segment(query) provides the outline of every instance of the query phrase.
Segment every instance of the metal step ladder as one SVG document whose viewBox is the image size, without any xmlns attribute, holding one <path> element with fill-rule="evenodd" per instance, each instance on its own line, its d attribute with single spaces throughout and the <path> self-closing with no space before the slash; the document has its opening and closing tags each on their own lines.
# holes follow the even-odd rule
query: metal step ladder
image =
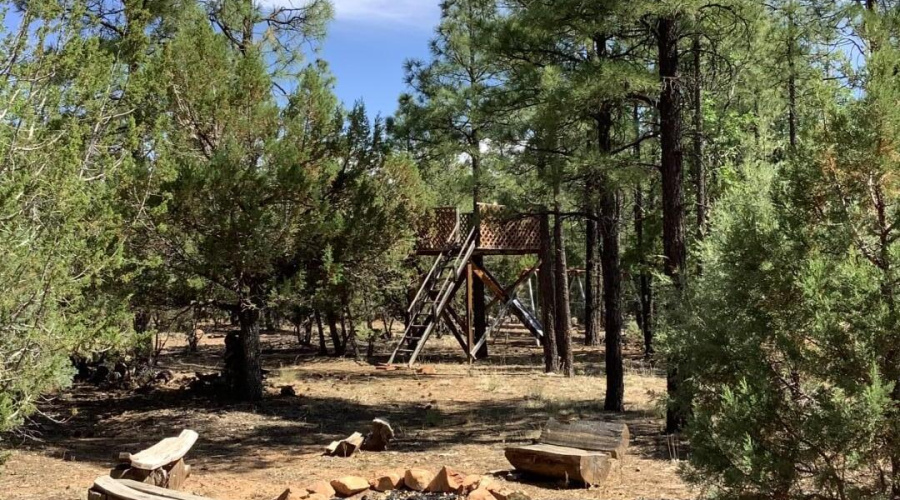
<svg viewBox="0 0 900 500">
<path fill-rule="evenodd" d="M 413 366 L 424 345 L 439 322 L 445 308 L 452 297 L 457 281 L 461 278 L 476 247 L 474 227 L 455 254 L 451 248 L 439 254 L 408 309 L 409 322 L 388 363 L 403 362 L 409 366 Z M 448 240 L 453 240 L 460 229 L 458 225 Z"/>
</svg>

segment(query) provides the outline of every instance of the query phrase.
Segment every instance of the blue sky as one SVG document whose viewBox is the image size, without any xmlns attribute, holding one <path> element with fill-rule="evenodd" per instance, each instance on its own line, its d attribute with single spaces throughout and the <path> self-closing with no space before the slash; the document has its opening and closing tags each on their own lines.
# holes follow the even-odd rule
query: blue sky
<svg viewBox="0 0 900 500">
<path fill-rule="evenodd" d="M 329 27 L 328 36 L 323 44 L 321 57 L 328 62 L 337 79 L 336 94 L 348 107 L 361 98 L 366 103 L 368 114 L 373 117 L 378 114 L 389 116 L 396 110 L 398 95 L 405 90 L 403 64 L 408 58 L 424 59 L 429 57 L 428 45 L 440 17 L 439 0 L 331 0 L 335 10 L 335 17 Z M 303 5 L 307 0 L 257 0 L 262 7 Z M 14 12 L 4 20 L 7 28 L 19 22 L 19 16 Z"/>
<path fill-rule="evenodd" d="M 322 56 L 329 64 L 337 79 L 336 93 L 348 106 L 360 98 L 365 102 L 370 116 L 378 115 L 387 116 L 396 111 L 397 97 L 405 89 L 403 63 L 410 58 L 428 58 L 428 45 L 440 16 L 439 0 L 331 0 L 335 8 L 335 18 L 329 28 L 328 38 L 324 42 Z M 262 0 L 263 4 L 287 4 L 292 0 Z"/>
</svg>

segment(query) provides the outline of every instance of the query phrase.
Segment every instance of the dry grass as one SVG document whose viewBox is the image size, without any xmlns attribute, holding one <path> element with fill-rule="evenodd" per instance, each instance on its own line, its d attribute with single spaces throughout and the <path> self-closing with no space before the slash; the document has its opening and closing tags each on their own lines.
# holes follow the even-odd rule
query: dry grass
<svg viewBox="0 0 900 500">
<path fill-rule="evenodd" d="M 558 498 L 613 499 L 661 498 L 686 499 L 697 495 L 677 477 L 678 462 L 671 460 L 667 441 L 660 431 L 659 396 L 665 392 L 665 380 L 658 371 L 636 357 L 628 361 L 626 373 L 626 413 L 603 413 L 602 349 L 580 347 L 577 352 L 577 376 L 570 379 L 541 373 L 540 351 L 528 338 L 512 336 L 492 345 L 492 359 L 470 366 L 461 361 L 455 341 L 445 338 L 428 343 L 426 362 L 437 367 L 437 375 L 423 376 L 409 370 L 386 372 L 353 361 L 314 357 L 310 350 L 298 349 L 289 335 L 266 335 L 265 366 L 273 371 L 266 400 L 254 406 L 196 397 L 177 388 L 194 371 L 214 371 L 220 360 L 222 336 L 206 337 L 198 354 L 188 355 L 180 345 L 170 345 L 163 364 L 179 376 L 167 387 L 147 396 L 121 392 L 101 393 L 90 387 L 77 387 L 43 409 L 67 421 L 62 425 L 47 421 L 36 427 L 44 441 L 21 443 L 15 450 L 0 474 L 0 497 L 11 500 L 81 499 L 94 477 L 107 472 L 117 451 L 138 449 L 185 428 L 197 429 L 202 438 L 189 456 L 195 472 L 185 489 L 222 500 L 274 499 L 286 486 L 296 488 L 311 481 L 346 474 L 366 474 L 383 469 L 419 466 L 435 469 L 446 464 L 469 473 L 483 474 L 510 468 L 503 455 L 504 444 L 528 442 L 538 436 L 540 426 L 550 415 L 627 421 L 633 434 L 631 453 L 616 464 L 605 486 L 562 493 L 563 484 L 516 482 L 512 487 L 523 490 L 537 500 Z M 363 453 L 347 460 L 320 456 L 324 444 L 365 428 L 374 417 L 387 417 L 399 432 L 391 452 Z M 279 385 L 292 385 L 299 396 L 287 398 L 276 395 Z"/>
</svg>

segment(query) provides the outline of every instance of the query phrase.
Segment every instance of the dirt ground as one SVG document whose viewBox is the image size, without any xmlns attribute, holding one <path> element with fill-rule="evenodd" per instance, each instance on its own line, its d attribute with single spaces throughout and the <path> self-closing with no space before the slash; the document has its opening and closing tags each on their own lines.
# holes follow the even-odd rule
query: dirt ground
<svg viewBox="0 0 900 500">
<path fill-rule="evenodd" d="M 642 360 L 636 349 L 627 349 L 625 414 L 602 412 L 604 389 L 602 348 L 576 348 L 577 376 L 570 379 L 542 374 L 541 350 L 526 336 L 501 337 L 491 344 L 491 358 L 471 366 L 464 364 L 458 344 L 450 337 L 430 341 L 420 362 L 436 367 L 436 375 L 420 375 L 411 370 L 385 371 L 351 360 L 315 357 L 313 348 L 299 348 L 295 337 L 286 333 L 264 334 L 264 366 L 269 369 L 268 394 L 262 404 L 250 405 L 200 397 L 181 388 L 195 372 L 215 372 L 221 360 L 223 333 L 206 335 L 198 353 L 190 354 L 183 345 L 170 340 L 160 365 L 175 372 L 176 379 L 149 394 L 120 391 L 101 391 L 92 386 L 79 385 L 45 404 L 42 410 L 56 422 L 44 417 L 31 427 L 38 440 L 3 441 L 12 453 L 0 470 L 0 498 L 7 500 L 81 500 L 95 477 L 108 473 L 119 450 L 135 452 L 187 427 L 198 431 L 201 438 L 186 459 L 194 468 L 184 490 L 222 500 L 272 500 L 288 486 L 296 491 L 309 482 L 351 474 L 366 476 L 380 470 L 418 466 L 435 470 L 446 464 L 466 473 L 493 474 L 537 500 L 561 499 L 690 499 L 698 495 L 678 477 L 680 452 L 661 434 L 662 422 L 659 400 L 665 389 L 664 375 Z M 504 445 L 529 443 L 538 436 L 540 427 L 550 416 L 626 421 L 633 436 L 628 456 L 616 462 L 606 484 L 589 489 L 567 489 L 560 483 L 538 483 L 503 472 L 511 469 L 503 454 Z M 320 456 L 325 445 L 356 431 L 364 432 L 375 417 L 388 418 L 398 433 L 390 452 L 362 453 L 347 459 Z M 280 396 L 278 387 L 292 385 L 298 396 Z M 382 357 L 390 346 L 378 346 Z"/>
</svg>

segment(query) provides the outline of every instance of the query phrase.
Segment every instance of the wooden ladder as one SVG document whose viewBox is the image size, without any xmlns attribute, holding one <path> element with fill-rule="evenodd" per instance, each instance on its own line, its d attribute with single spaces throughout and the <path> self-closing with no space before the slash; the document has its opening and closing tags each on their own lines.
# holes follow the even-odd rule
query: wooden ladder
<svg viewBox="0 0 900 500">
<path fill-rule="evenodd" d="M 452 248 L 444 251 L 439 254 L 408 309 L 409 322 L 388 363 L 392 364 L 396 361 L 401 361 L 412 367 L 430 335 L 438 323 L 456 288 L 457 283 L 464 273 L 466 266 L 476 247 L 474 227 L 452 259 Z M 458 224 L 450 238 L 452 242 L 459 230 Z"/>
</svg>

